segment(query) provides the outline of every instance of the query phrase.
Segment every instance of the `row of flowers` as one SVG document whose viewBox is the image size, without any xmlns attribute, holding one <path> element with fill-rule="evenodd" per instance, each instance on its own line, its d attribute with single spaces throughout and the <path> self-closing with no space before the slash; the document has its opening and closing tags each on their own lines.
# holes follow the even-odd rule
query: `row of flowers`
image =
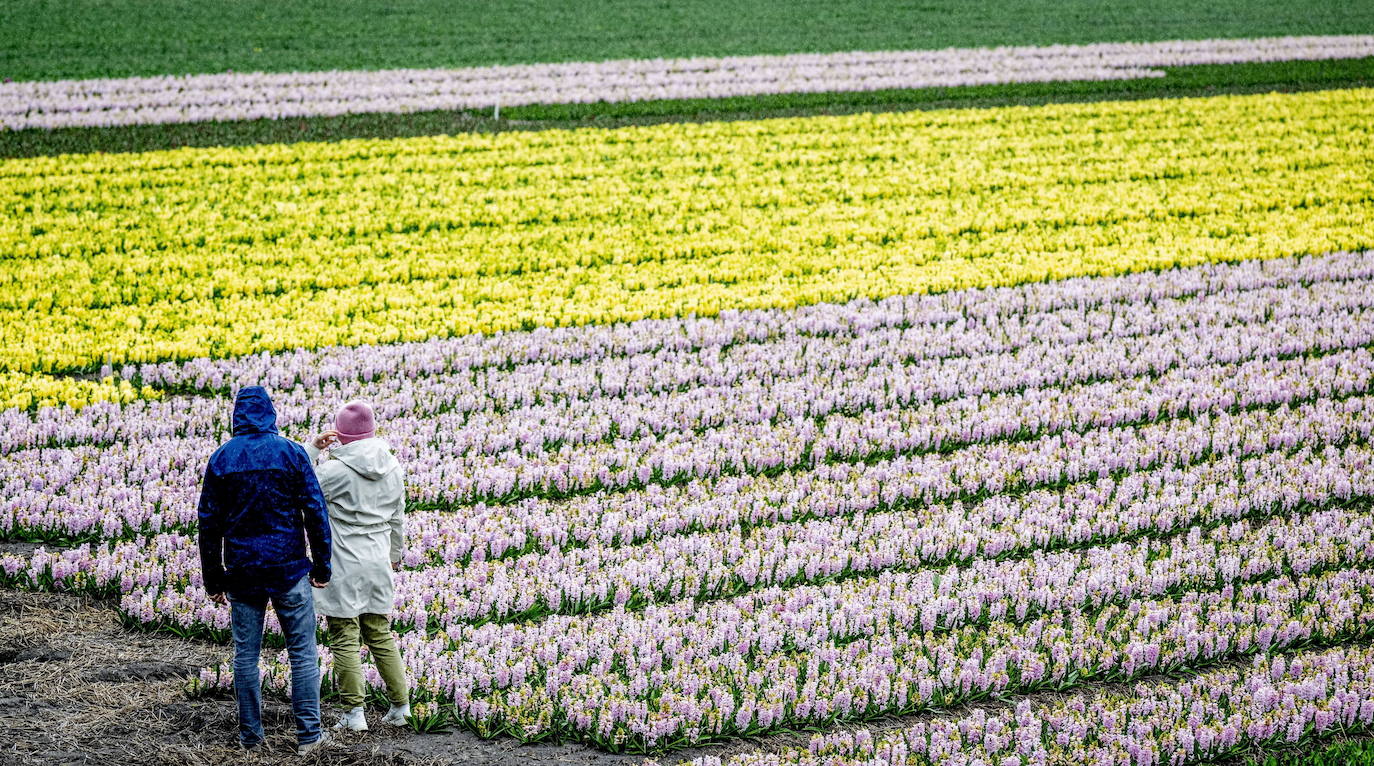
<svg viewBox="0 0 1374 766">
<path fill-rule="evenodd" d="M 581 422 L 588 412 L 624 401 L 613 430 L 618 438 L 665 430 L 655 413 L 705 396 L 712 401 L 751 382 L 750 395 L 760 397 L 784 382 L 838 369 L 863 368 L 887 357 L 911 364 L 929 359 L 1045 351 L 1045 344 L 1121 340 L 1162 332 L 1174 332 L 1179 349 L 1195 347 L 1199 340 L 1177 332 L 1189 327 L 1204 335 L 1227 325 L 1323 314 L 1367 305 L 1374 262 L 1367 253 L 1341 253 L 1324 256 L 1202 267 L 1097 280 L 1079 280 L 891 299 L 877 303 L 825 304 L 789 310 L 741 312 L 707 320 L 649 320 L 611 327 L 596 326 L 368 347 L 124 367 L 123 398 L 136 398 L 135 380 L 165 388 L 229 395 L 239 385 L 266 384 L 273 388 L 287 432 L 317 430 L 324 422 L 315 401 L 321 397 L 368 398 L 387 416 L 415 411 L 472 413 L 453 436 L 456 441 L 481 439 L 481 449 L 602 440 L 612 432 L 611 422 Z M 228 435 L 224 404 L 214 399 L 176 397 L 164 402 L 90 406 L 82 410 L 0 411 L 0 454 L 32 446 L 62 447 L 196 435 L 218 438 Z M 1097 367 L 1089 375 L 1102 379 L 1163 367 Z M 818 415 L 848 403 L 828 398 L 797 403 Z M 1033 378 L 1024 370 L 1010 384 L 1023 387 L 1054 382 L 1054 377 Z M 982 386 L 940 390 L 947 397 L 1001 390 Z M 1291 354 L 1313 346 L 1287 344 L 1270 350 Z M 624 403 L 650 402 L 625 418 Z M 696 427 L 723 420 L 698 415 L 690 423 Z M 1062 360 L 1034 357 L 1047 369 Z M 751 411 L 729 409 L 737 420 Z M 522 428 L 502 427 L 518 418 Z"/>
<path fill-rule="evenodd" d="M 934 507 L 913 513 L 883 513 L 765 526 L 746 532 L 734 527 L 727 531 L 670 537 L 634 546 L 593 546 L 549 553 L 532 553 L 506 560 L 425 568 L 396 610 L 406 618 L 440 624 L 487 619 L 507 620 L 556 613 L 586 613 L 626 605 L 634 607 L 681 598 L 714 599 L 753 587 L 788 584 L 899 567 L 911 567 L 993 553 L 1009 536 L 1005 523 L 984 531 L 973 525 L 991 515 L 981 506 L 965 517 L 959 508 Z M 1283 497 L 1280 476 L 1252 485 L 1253 496 L 1237 501 L 1223 482 L 1214 490 L 1229 502 L 1217 504 L 1226 511 L 1238 506 L 1253 512 L 1267 511 Z M 1072 528 L 1050 514 L 1029 514 L 1018 521 L 1052 544 L 1063 544 Z M 1186 517 L 1189 510 L 1201 517 L 1214 512 L 1211 505 L 1182 510 L 1165 495 L 1152 497 L 1131 510 L 1145 509 L 1151 519 Z M 1091 540 L 1109 536 L 1107 530 L 1125 528 L 1130 523 L 1093 509 L 1093 526 L 1077 533 Z M 1319 474 L 1328 487 L 1348 480 L 1335 470 Z M 1356 470 L 1368 465 L 1368 454 L 1352 454 L 1359 458 L 1338 468 Z M 932 529 L 931 519 L 946 521 L 948 528 Z"/>
<path fill-rule="evenodd" d="M 670 539 L 639 550 L 593 548 L 588 552 L 575 551 L 567 571 L 541 566 L 542 556 L 463 567 L 448 566 L 462 521 L 450 514 L 422 514 L 412 520 L 412 541 L 406 560 L 411 567 L 432 565 L 399 575 L 398 624 L 431 629 L 486 620 L 479 607 L 491 608 L 496 617 L 548 615 L 552 604 L 565 612 L 600 612 L 617 609 L 632 601 L 648 604 L 684 598 L 719 599 L 736 593 L 842 578 L 868 577 L 891 570 L 913 570 L 955 562 L 976 566 L 981 560 L 1029 556 L 1039 551 L 1175 533 L 1195 525 L 1210 528 L 1317 505 L 1347 503 L 1370 494 L 1371 447 L 1354 445 L 1269 453 L 1252 457 L 1220 456 L 1186 468 L 1166 468 L 1010 496 L 998 495 L 973 504 L 959 503 L 787 524 Z M 40 552 L 27 561 L 14 555 L 0 559 L 5 574 L 28 584 L 92 590 L 121 596 L 124 609 L 144 622 L 166 622 L 184 632 L 227 627 L 228 611 L 204 602 L 199 593 L 199 563 L 189 537 L 173 534 L 56 553 Z M 605 570 L 598 573 L 587 561 L 596 560 Z"/>
<path fill-rule="evenodd" d="M 909 432 L 853 428 L 851 443 L 866 437 L 869 449 L 852 448 L 849 454 L 871 459 L 798 466 L 807 469 L 774 475 L 695 478 L 683 484 L 598 494 L 570 503 L 528 498 L 514 503 L 463 509 L 458 527 L 443 535 L 469 559 L 525 548 L 539 553 L 577 541 L 614 545 L 696 529 L 720 529 L 739 523 L 853 512 L 1049 484 L 1233 451 L 1248 453 L 1318 441 L 1340 441 L 1369 435 L 1358 425 L 1368 408 L 1370 352 L 1359 349 L 1317 357 L 1225 367 L 1187 386 L 1160 386 L 1176 403 L 1143 397 L 1129 385 L 1120 401 L 1100 398 L 1110 386 L 1093 386 L 1081 424 L 1042 422 L 1039 408 L 1025 408 L 1026 424 L 980 432 L 948 454 L 916 439 L 892 458 L 893 440 L 912 440 Z M 201 457 L 213 449 L 213 439 L 164 439 L 72 448 L 27 450 L 0 457 L 7 472 L 0 524 L 8 535 L 55 539 L 93 535 L 104 537 L 185 527 L 194 521 Z M 398 449 L 408 459 L 410 480 L 419 485 L 451 470 L 440 450 Z M 880 425 L 886 420 L 880 411 L 866 417 Z M 1027 438 L 1009 441 L 996 438 L 1020 432 Z M 423 514 L 411 522 L 425 527 Z M 852 496 L 855 485 L 869 490 Z"/>
<path fill-rule="evenodd" d="M 801 470 L 830 463 L 870 461 L 891 455 L 950 451 L 963 446 L 1011 438 L 1028 439 L 1061 432 L 1124 425 L 1170 417 L 1365 390 L 1372 383 L 1368 349 L 1282 362 L 1267 358 L 1243 364 L 1178 370 L 1159 377 L 1143 376 L 1105 383 L 1028 389 L 989 397 L 975 390 L 983 386 L 1000 387 L 1011 373 L 1028 370 L 1010 363 L 985 379 L 970 369 L 962 379 L 944 375 L 939 366 L 913 376 L 909 367 L 871 368 L 865 376 L 786 394 L 781 410 L 820 400 L 826 409 L 851 393 L 880 401 L 856 403 L 850 411 L 821 417 L 810 413 L 780 415 L 764 395 L 751 402 L 748 390 L 737 394 L 750 414 L 739 419 L 723 414 L 728 424 L 694 431 L 691 423 L 661 435 L 580 445 L 573 437 L 551 451 L 479 450 L 463 439 L 467 418 L 447 415 L 398 419 L 393 424 L 419 455 L 432 450 L 451 456 L 435 473 L 414 473 L 416 498 L 439 503 L 503 502 L 528 496 L 563 497 L 607 489 L 618 490 L 728 476 Z M 1291 325 L 1273 333 L 1220 332 L 1212 339 L 1244 338 L 1246 342 L 1220 348 L 1239 354 L 1272 352 L 1274 345 L 1313 335 L 1308 327 Z M 1374 340 L 1374 314 L 1352 316 L 1324 342 L 1364 346 Z M 1155 354 L 1132 355 L 1129 343 L 1109 357 L 1064 363 L 1068 376 L 1113 362 L 1152 366 L 1162 361 Z M 976 391 L 939 404 L 900 401 L 941 395 L 940 382 L 949 389 L 972 388 Z M 1167 339 L 1156 337 L 1150 345 L 1168 349 Z M 613 410 L 607 419 L 616 423 L 621 412 Z M 1179 353 L 1163 365 L 1186 359 Z M 1037 370 L 1024 377 L 1043 377 Z"/>
<path fill-rule="evenodd" d="M 939 400 L 1159 372 L 1179 364 L 1244 360 L 1251 353 L 1287 354 L 1334 347 L 1327 324 L 1374 307 L 1367 275 L 1347 275 L 1313 284 L 1256 287 L 1132 304 L 991 317 L 986 322 L 962 317 L 933 325 L 870 328 L 856 334 L 767 335 L 743 342 L 554 361 L 511 361 L 503 356 L 475 368 L 447 369 L 429 360 L 448 340 L 408 346 L 404 355 L 373 348 L 213 361 L 123 369 L 125 378 L 217 396 L 227 379 L 253 381 L 267 363 L 277 363 L 275 373 L 253 383 L 274 385 L 283 428 L 308 430 L 322 425 L 312 405 L 322 395 L 367 399 L 386 417 L 445 414 L 462 420 L 445 424 L 458 451 L 548 450 L 551 446 L 653 436 L 684 429 L 699 429 L 877 407 L 910 406 Z M 0 453 L 27 446 L 67 446 L 170 436 L 226 434 L 221 401 L 214 398 L 182 398 L 145 408 L 91 407 L 79 412 L 4 413 L 16 427 L 2 436 Z M 213 388 L 199 371 L 207 363 L 219 371 Z M 665 335 L 661 327 L 637 327 L 647 338 Z M 1374 265 L 1337 257 L 1355 272 Z M 1358 339 L 1357 325 L 1343 326 L 1344 340 Z M 376 355 L 386 356 L 387 369 L 371 369 Z M 1048 371 L 1060 366 L 1074 367 L 1060 376 Z M 1122 355 L 1142 360 L 1106 362 Z M 1304 345 L 1301 339 L 1316 334 L 1318 341 Z M 1244 349 L 1229 348 L 1236 335 Z M 868 381 L 880 375 L 883 387 Z"/>
<path fill-rule="evenodd" d="M 1017 766 L 1052 763 L 1067 766 L 1149 766 L 1221 759 L 1241 755 L 1254 746 L 1300 746 L 1322 736 L 1366 734 L 1374 723 L 1374 647 L 1356 645 L 1294 654 L 1263 655 L 1236 666 L 1213 670 L 1183 681 L 1138 684 L 1127 690 L 1107 690 L 1039 703 L 1028 698 L 998 710 L 977 709 L 961 716 L 940 717 L 886 730 L 859 729 L 814 736 L 807 745 L 724 757 L 706 756 L 693 760 L 691 766 L 856 766 L 873 763 L 954 766 Z"/>
<path fill-rule="evenodd" d="M 1256 306 L 1276 318 L 1302 311 L 1301 301 L 1288 301 L 1289 288 L 1340 289 L 1338 283 L 1374 280 L 1374 260 L 1367 251 L 1208 264 L 1164 271 L 1027 283 L 1011 287 L 972 289 L 766 310 L 726 311 L 715 317 L 638 320 L 630 323 L 537 329 L 531 332 L 478 334 L 413 343 L 336 347 L 222 359 L 206 358 L 120 367 L 119 376 L 163 389 L 229 394 L 242 385 L 265 385 L 276 390 L 345 388 L 351 383 L 393 378 L 399 386 L 411 377 L 470 373 L 474 376 L 509 368 L 521 380 L 518 387 L 492 377 L 476 390 L 506 408 L 525 403 L 521 390 L 544 399 L 652 393 L 673 388 L 724 385 L 746 373 L 770 380 L 776 365 L 822 371 L 808 359 L 821 339 L 866 344 L 869 337 L 889 342 L 889 332 L 900 332 L 910 360 L 1007 352 L 1028 345 L 1050 332 L 1068 342 L 1084 342 L 1097 337 L 1155 332 L 1172 326 L 1195 325 L 1213 316 L 1231 322 L 1254 321 Z M 38 412 L 36 422 L 44 438 L 67 441 L 59 430 L 69 420 L 97 430 L 110 416 L 110 407 L 76 413 Z M 775 342 L 808 349 L 804 358 L 791 358 L 771 348 Z M 1267 302 L 1249 293 L 1274 290 Z M 5 452 L 20 443 L 5 440 Z M 826 361 L 851 366 L 845 358 Z M 683 370 L 685 357 L 695 362 Z"/>
<path fill-rule="evenodd" d="M 1174 532 L 1196 524 L 1211 525 L 1292 510 L 1305 504 L 1341 502 L 1371 494 L 1358 474 L 1370 470 L 1370 449 L 1364 445 L 1239 459 L 1224 458 L 1184 469 L 1159 469 L 1114 480 L 1083 482 L 1058 491 L 1041 490 L 1009 500 L 1001 495 L 970 505 L 958 504 L 830 518 L 668 538 L 635 547 L 594 546 L 494 561 L 448 564 L 443 559 L 453 555 L 454 523 L 444 516 L 419 519 L 407 563 L 424 567 L 401 574 L 396 616 L 400 624 L 432 629 L 463 623 L 539 618 L 552 614 L 583 614 L 687 599 L 718 599 L 749 590 L 991 558 L 1031 555 L 1035 551 Z M 167 561 L 157 554 L 129 556 L 129 550 L 117 547 L 109 557 L 100 552 L 86 569 L 100 568 L 113 561 L 102 582 L 126 571 L 151 573 L 139 588 L 123 587 L 125 607 L 142 615 L 161 609 L 193 630 L 204 615 L 187 609 L 197 600 L 197 562 L 193 557 Z M 47 561 L 35 560 L 29 577 L 40 576 Z M 227 611 L 206 624 L 220 629 Z M 69 560 L 76 564 L 91 554 L 80 550 Z M 1179 481 L 1196 491 L 1178 491 Z"/>
<path fill-rule="evenodd" d="M 1033 336 L 987 350 L 950 348 L 910 330 L 872 331 L 852 340 L 796 339 L 733 348 L 718 355 L 700 352 L 650 359 L 555 365 L 527 364 L 514 369 L 432 376 L 404 375 L 338 386 L 327 393 L 374 401 L 384 415 L 414 418 L 440 416 L 427 424 L 454 454 L 489 454 L 512 449 L 535 455 L 557 447 L 629 439 L 653 440 L 674 432 L 749 426 L 800 418 L 923 405 L 986 394 L 1022 394 L 1028 388 L 1061 386 L 1165 371 L 1173 367 L 1361 345 L 1369 310 L 1374 307 L 1365 279 L 1306 288 L 1252 291 L 1218 300 L 1140 310 L 1140 322 L 1108 319 L 1108 312 L 1090 314 L 1078 328 L 1069 322 L 1038 325 Z M 284 425 L 311 428 L 309 406 L 324 393 L 308 386 L 283 390 Z M 205 422 L 216 401 L 187 401 L 190 412 L 129 436 L 144 438 L 184 428 L 186 417 Z M 975 341 L 996 331 L 968 328 Z M 78 420 L 67 427 L 76 435 L 85 425 Z M 1109 330 L 1082 326 L 1111 321 Z"/>
<path fill-rule="evenodd" d="M 747 535 L 737 531 L 660 546 L 643 559 L 611 556 L 601 582 L 580 563 L 559 582 L 530 561 L 462 568 L 439 565 L 404 572 L 398 580 L 397 624 L 434 630 L 456 624 L 485 622 L 485 616 L 470 610 L 475 594 L 491 588 L 502 617 L 519 608 L 525 617 L 549 615 L 551 603 L 564 612 L 596 613 L 678 600 L 718 600 L 734 594 L 837 579 L 866 578 L 890 571 L 912 571 L 957 562 L 976 568 L 982 562 L 1079 546 L 1168 535 L 1199 524 L 1206 528 L 1318 506 L 1359 501 L 1372 490 L 1363 478 L 1371 466 L 1371 448 L 1363 446 L 1224 459 L 1187 469 L 1157 470 L 1112 481 L 1092 481 L 1056 491 L 1035 491 L 1009 502 L 1000 496 L 971 506 L 955 505 L 761 528 Z M 159 613 L 185 631 L 227 627 L 227 611 L 217 608 L 211 621 L 197 608 L 199 578 L 196 557 L 168 554 L 187 539 L 173 534 L 148 547 L 141 539 L 103 549 L 82 549 L 2 562 L 5 570 L 31 583 L 59 582 L 98 590 L 118 586 L 126 610 L 153 623 Z M 432 518 L 419 533 L 407 561 L 422 565 L 443 557 L 441 518 Z M 721 546 L 724 553 L 712 554 L 703 542 Z M 541 594 L 521 599 L 522 588 Z M 1334 546 L 1359 542 L 1355 540 L 1334 540 Z"/>
<path fill-rule="evenodd" d="M 655 126 L 612 131 L 523 133 L 22 159 L 0 162 L 0 249 L 8 254 L 0 282 L 0 339 L 8 372 L 47 374 L 134 363 L 325 346 L 420 340 L 441 336 L 840 301 L 1367 246 L 1374 108 L 1362 90 L 1176 100 Z M 17 382 L 0 399 L 12 403 L 33 393 Z"/>
<path fill-rule="evenodd" d="M 0 371 L 0 418 L 23 418 L 33 411 L 47 409 L 52 415 L 60 417 L 72 408 L 80 408 L 95 404 L 108 404 L 117 405 L 143 400 L 157 400 L 163 393 L 150 386 L 135 386 L 127 380 L 108 375 L 95 379 L 35 375 L 21 372 Z M 20 438 L 32 439 L 35 431 L 27 429 Z"/>
<path fill-rule="evenodd" d="M 509 647 L 522 628 L 501 633 L 492 626 L 482 629 L 499 647 L 488 651 L 466 630 L 434 637 L 409 632 L 401 640 L 408 664 L 421 680 L 422 693 L 450 706 L 455 717 L 486 733 L 508 733 L 527 740 L 556 736 L 571 737 L 614 750 L 674 747 L 774 730 L 930 710 L 965 702 L 1045 690 L 1070 690 L 1088 682 L 1118 682 L 1156 673 L 1201 667 L 1239 655 L 1348 641 L 1374 634 L 1374 573 L 1359 568 L 1306 575 L 1281 575 L 1249 583 L 1222 575 L 1217 589 L 1139 598 L 1086 611 L 1078 606 L 1046 610 L 1025 618 L 979 619 L 926 632 L 919 628 L 920 612 L 887 604 L 846 603 L 837 622 L 863 626 L 858 633 L 804 647 L 780 646 L 777 633 L 755 641 L 756 620 L 695 626 L 674 637 L 674 628 L 618 612 L 617 619 L 640 623 L 637 633 L 618 632 L 622 645 L 580 646 L 576 637 L 549 636 L 535 649 Z M 715 642 L 722 650 L 665 667 L 658 646 L 685 642 Z M 897 616 L 871 619 L 867 610 L 896 608 Z M 747 652 L 734 651 L 736 642 L 754 647 Z"/>
<path fill-rule="evenodd" d="M 223 74 L 0 83 L 0 129 L 58 128 L 311 117 L 346 114 L 475 109 L 532 104 L 623 102 L 671 99 L 704 99 L 786 93 L 864 91 L 1028 82 L 1123 79 L 1165 76 L 1159 67 L 1250 62 L 1358 58 L 1374 55 L 1374 35 L 1161 41 L 1067 45 L 677 59 L 623 60 L 441 69 Z"/>
<path fill-rule="evenodd" d="M 416 403 L 410 389 L 372 399 L 386 421 L 389 437 L 409 466 L 413 498 L 444 504 L 517 500 L 514 512 L 481 509 L 469 516 L 478 530 L 505 516 L 503 524 L 568 534 L 576 527 L 584 539 L 625 540 L 624 530 L 604 529 L 606 519 L 632 517 L 644 527 L 661 520 L 691 527 L 692 518 L 678 507 L 706 492 L 718 500 L 739 489 L 710 489 L 721 475 L 803 471 L 833 463 L 875 462 L 880 470 L 891 456 L 917 456 L 1012 439 L 1034 450 L 1056 445 L 1054 435 L 1153 422 L 1162 418 L 1245 410 L 1369 390 L 1372 364 L 1365 345 L 1374 340 L 1374 327 L 1349 305 L 1369 298 L 1363 282 L 1348 282 L 1323 295 L 1302 289 L 1280 301 L 1267 291 L 1248 292 L 1247 314 L 1279 317 L 1260 325 L 1184 327 L 1143 337 L 1107 338 L 1059 348 L 1054 337 L 1010 353 L 905 364 L 900 346 L 883 366 L 857 367 L 864 375 L 819 391 L 785 378 L 772 389 L 741 373 L 727 392 L 746 391 L 761 408 L 778 393 L 768 421 L 748 406 L 737 415 L 727 408 L 732 399 L 722 392 L 716 411 L 725 410 L 724 424 L 704 431 L 691 426 L 659 436 L 589 445 L 576 436 L 582 409 L 575 406 L 520 409 L 477 419 L 500 437 L 474 443 L 463 436 L 476 427 L 463 415 L 407 414 Z M 0 457 L 7 500 L 0 507 L 0 529 L 40 539 L 119 535 L 131 530 L 154 532 L 192 522 L 201 455 L 222 437 L 223 403 L 187 399 L 178 417 L 158 406 L 132 406 L 121 419 L 102 411 L 118 441 L 21 450 Z M 282 392 L 288 432 L 308 433 L 298 420 L 319 394 L 308 388 Z M 968 475 L 983 460 L 977 451 L 915 464 L 919 468 Z M 569 444 L 547 452 L 532 451 L 524 438 L 537 423 L 564 433 Z M 552 498 L 607 489 L 627 496 L 600 494 L 589 503 L 560 507 L 528 497 Z M 636 419 L 644 411 L 624 399 L 620 410 L 605 408 L 615 423 Z M 652 398 L 665 410 L 692 394 L 674 393 Z M 751 494 L 788 488 L 785 479 L 755 486 Z M 641 489 L 683 483 L 647 499 Z M 1315 317 L 1288 316 L 1297 306 L 1307 307 Z M 813 396 L 826 395 L 824 410 L 808 404 Z M 1321 354 L 1275 360 L 1278 355 L 1315 351 Z M 1159 374 L 1112 379 L 1142 370 L 1160 370 Z M 507 546 L 532 546 L 529 533 Z M 1063 386 L 1055 380 L 1103 381 Z M 943 394 L 960 396 L 941 403 L 930 400 Z M 502 422 L 518 436 L 500 436 Z"/>
</svg>

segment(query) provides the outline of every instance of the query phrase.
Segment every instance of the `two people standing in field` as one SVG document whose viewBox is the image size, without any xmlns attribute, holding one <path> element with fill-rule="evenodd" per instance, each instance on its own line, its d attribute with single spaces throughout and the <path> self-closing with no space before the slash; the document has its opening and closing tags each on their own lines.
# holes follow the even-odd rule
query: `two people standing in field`
<svg viewBox="0 0 1374 766">
<path fill-rule="evenodd" d="M 214 602 L 230 604 L 234 652 L 234 686 L 238 705 L 240 745 L 251 750 L 264 742 L 258 668 L 265 615 L 269 604 L 275 609 L 287 646 L 292 672 L 292 700 L 299 754 L 309 754 L 328 741 L 320 718 L 319 675 L 315 643 L 316 613 L 326 616 L 328 642 L 334 655 L 336 685 L 347 710 L 335 727 L 366 731 L 359 645 L 366 644 L 378 665 L 392 704 L 383 722 L 402 726 L 409 714 L 407 681 L 387 616 L 393 605 L 392 569 L 398 569 L 404 548 L 404 473 L 385 442 L 376 438 L 373 412 L 366 403 L 352 402 L 339 411 L 334 427 L 302 446 L 277 434 L 275 410 L 266 391 L 257 385 L 241 389 L 235 399 L 232 438 L 213 454 L 207 466 L 199 506 L 199 543 L 204 587 Z"/>
</svg>

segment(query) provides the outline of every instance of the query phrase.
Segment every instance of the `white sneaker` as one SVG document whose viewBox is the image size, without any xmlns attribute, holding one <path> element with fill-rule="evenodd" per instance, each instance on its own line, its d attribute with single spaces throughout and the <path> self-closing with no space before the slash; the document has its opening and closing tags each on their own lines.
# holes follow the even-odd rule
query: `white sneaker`
<svg viewBox="0 0 1374 766">
<path fill-rule="evenodd" d="M 368 725 L 365 716 L 365 712 L 364 708 L 360 706 L 352 709 L 342 714 L 333 729 L 347 729 L 353 731 L 368 731 Z"/>
<path fill-rule="evenodd" d="M 406 720 L 410 715 L 410 705 L 407 703 L 399 706 L 393 704 L 387 713 L 382 719 L 383 723 L 395 726 L 404 726 L 408 724 Z"/>
<path fill-rule="evenodd" d="M 306 756 L 325 745 L 329 740 L 329 732 L 322 730 L 319 738 L 313 742 L 298 745 L 297 752 L 299 756 Z"/>
</svg>

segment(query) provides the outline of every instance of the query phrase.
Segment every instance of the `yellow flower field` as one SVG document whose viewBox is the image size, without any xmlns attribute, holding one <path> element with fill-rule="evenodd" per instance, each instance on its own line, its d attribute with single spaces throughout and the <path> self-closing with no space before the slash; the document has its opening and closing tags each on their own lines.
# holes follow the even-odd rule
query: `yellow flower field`
<svg viewBox="0 0 1374 766">
<path fill-rule="evenodd" d="M 166 151 L 133 155 L 73 155 L 0 162 L 0 373 L 0 407 L 135 396 L 111 383 L 54 381 L 47 373 L 97 369 L 101 365 L 597 322 L 810 303 L 1374 246 L 1374 90 L 1340 91 L 653 126 L 649 127 Z"/>
</svg>

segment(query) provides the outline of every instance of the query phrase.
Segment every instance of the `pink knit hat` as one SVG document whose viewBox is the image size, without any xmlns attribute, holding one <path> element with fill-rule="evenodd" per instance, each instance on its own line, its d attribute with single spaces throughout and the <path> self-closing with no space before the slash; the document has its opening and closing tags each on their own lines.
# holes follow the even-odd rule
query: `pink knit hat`
<svg viewBox="0 0 1374 766">
<path fill-rule="evenodd" d="M 347 403 L 336 415 L 335 426 L 341 444 L 346 444 L 375 436 L 375 425 L 373 409 L 366 403 L 359 401 Z"/>
</svg>

